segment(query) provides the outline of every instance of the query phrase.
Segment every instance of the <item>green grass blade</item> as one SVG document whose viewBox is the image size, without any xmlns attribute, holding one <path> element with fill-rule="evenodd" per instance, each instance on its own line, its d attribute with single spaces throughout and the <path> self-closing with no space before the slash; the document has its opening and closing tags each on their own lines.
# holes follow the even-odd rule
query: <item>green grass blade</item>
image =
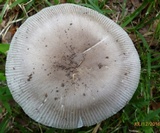
<svg viewBox="0 0 160 133">
<path fill-rule="evenodd" d="M 158 110 L 150 111 L 150 113 L 142 120 L 145 121 L 149 121 L 157 116 L 159 116 L 160 114 L 160 109 L 156 109 Z"/>
<path fill-rule="evenodd" d="M 104 11 L 100 9 L 101 8 L 97 5 L 95 4 L 97 3 L 98 4 L 96 1 L 94 4 L 94 1 L 90 0 L 87 1 L 90 3 L 81 4 L 79 5 L 85 6 L 92 9 L 97 11 L 98 12 L 102 14 L 104 14 Z"/>
<path fill-rule="evenodd" d="M 9 0 L 7 0 L 3 7 L 3 8 L 0 14 L 0 25 L 2 23 L 3 17 L 6 11 L 8 3 L 9 3 Z"/>
<path fill-rule="evenodd" d="M 146 49 L 147 55 L 147 71 L 149 78 L 151 75 L 151 52 L 149 46 L 147 42 L 143 36 L 142 34 L 137 31 L 138 32 L 136 32 L 139 37 L 142 41 L 145 49 Z"/>
<path fill-rule="evenodd" d="M 19 4 L 24 3 L 29 1 L 27 0 L 17 0 L 13 2 L 10 6 L 11 9 Z"/>
<path fill-rule="evenodd" d="M 0 44 L 0 52 L 5 54 L 6 52 L 7 51 L 8 51 L 10 45 L 8 44 Z"/>
<path fill-rule="evenodd" d="M 6 79 L 5 75 L 3 75 L 5 74 L 0 72 L 0 81 L 5 81 Z"/>
<path fill-rule="evenodd" d="M 121 24 L 122 27 L 126 27 L 129 23 L 131 23 L 133 19 L 139 15 L 143 9 L 147 6 L 149 2 L 148 1 L 144 1 L 141 6 L 130 15 L 126 17 L 125 17 L 123 21 L 125 22 Z"/>
<path fill-rule="evenodd" d="M 150 68 L 155 69 L 156 69 L 160 68 L 160 65 L 155 65 Z"/>
<path fill-rule="evenodd" d="M 60 3 L 59 0 L 54 0 L 54 4 L 56 5 Z"/>
<path fill-rule="evenodd" d="M 47 0 L 45 0 L 45 2 L 48 6 L 52 6 L 52 4 Z"/>
<path fill-rule="evenodd" d="M 3 100 L 3 105 L 9 114 L 12 114 L 12 110 L 9 103 L 7 102 L 9 101 L 5 101 L 5 103 Z"/>
<path fill-rule="evenodd" d="M 9 119 L 6 117 L 2 122 L 1 120 L 0 127 L 0 133 L 5 133 L 7 129 L 7 124 L 8 126 Z"/>
<path fill-rule="evenodd" d="M 153 24 L 153 23 L 155 20 L 160 18 L 160 14 L 156 16 L 151 18 L 151 19 L 148 20 L 149 15 L 148 15 L 144 18 L 143 18 L 141 22 L 134 27 L 134 30 L 137 30 L 142 28 L 147 25 L 152 24 Z"/>
<path fill-rule="evenodd" d="M 103 11 L 98 7 L 98 3 L 97 1 L 96 3 L 97 0 L 95 2 L 95 3 L 91 0 L 88 0 L 90 4 L 94 7 L 93 9 L 97 11 L 102 14 L 103 14 Z M 97 6 L 96 4 L 97 3 Z"/>
</svg>

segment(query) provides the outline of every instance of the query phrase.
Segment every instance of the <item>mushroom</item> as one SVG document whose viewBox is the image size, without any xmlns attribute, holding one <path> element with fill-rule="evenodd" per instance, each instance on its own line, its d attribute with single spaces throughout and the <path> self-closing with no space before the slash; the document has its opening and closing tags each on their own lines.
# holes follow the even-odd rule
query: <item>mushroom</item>
<svg viewBox="0 0 160 133">
<path fill-rule="evenodd" d="M 47 126 L 65 129 L 79 128 L 83 126 L 89 126 L 98 123 L 115 114 L 125 106 L 132 97 L 138 85 L 140 74 L 140 62 L 138 54 L 130 38 L 124 30 L 114 22 L 105 16 L 91 9 L 77 5 L 71 4 L 62 4 L 46 8 L 26 20 L 17 31 L 12 39 L 6 62 L 6 74 L 8 86 L 14 99 L 22 108 L 26 114 L 36 121 Z"/>
</svg>

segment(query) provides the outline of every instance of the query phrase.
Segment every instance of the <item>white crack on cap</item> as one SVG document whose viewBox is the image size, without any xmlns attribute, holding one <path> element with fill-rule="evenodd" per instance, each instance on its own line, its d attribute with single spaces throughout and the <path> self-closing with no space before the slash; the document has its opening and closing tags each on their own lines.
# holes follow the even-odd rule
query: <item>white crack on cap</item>
<svg viewBox="0 0 160 133">
<path fill-rule="evenodd" d="M 133 95 L 138 85 L 140 74 L 140 61 L 136 50 L 130 38 L 123 29 L 107 17 L 87 8 L 72 4 L 62 4 L 43 9 L 43 10 L 29 18 L 24 22 L 13 37 L 7 58 L 6 67 L 6 75 L 9 88 L 16 102 L 22 107 L 26 114 L 36 121 L 45 125 L 58 128 L 69 129 L 78 128 L 84 126 L 89 126 L 100 122 L 116 113 L 126 105 Z"/>
</svg>

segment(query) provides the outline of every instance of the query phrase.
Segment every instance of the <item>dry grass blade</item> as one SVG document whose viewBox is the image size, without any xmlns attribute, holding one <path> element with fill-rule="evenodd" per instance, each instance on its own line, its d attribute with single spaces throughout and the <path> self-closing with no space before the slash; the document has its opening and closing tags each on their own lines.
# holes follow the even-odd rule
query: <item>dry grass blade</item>
<svg viewBox="0 0 160 133">
<path fill-rule="evenodd" d="M 93 133 L 98 133 L 98 131 L 101 125 L 101 123 L 100 123 L 96 125 L 92 132 Z"/>
</svg>

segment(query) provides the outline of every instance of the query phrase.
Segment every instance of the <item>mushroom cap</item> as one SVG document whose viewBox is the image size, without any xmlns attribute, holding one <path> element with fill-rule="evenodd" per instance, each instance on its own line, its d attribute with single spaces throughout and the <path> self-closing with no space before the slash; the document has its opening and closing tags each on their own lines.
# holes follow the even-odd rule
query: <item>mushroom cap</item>
<svg viewBox="0 0 160 133">
<path fill-rule="evenodd" d="M 22 108 L 26 114 L 36 121 L 42 124 L 53 127 L 66 129 L 70 129 L 93 125 L 113 115 L 123 108 L 126 105 L 133 95 L 138 85 L 140 74 L 140 62 L 138 54 L 130 38 L 124 30 L 114 22 L 105 16 L 93 10 L 78 5 L 70 4 L 62 4 L 46 8 L 26 20 L 17 31 L 12 40 L 7 58 L 6 67 L 6 72 L 7 82 L 12 95 L 15 100 Z"/>
</svg>

